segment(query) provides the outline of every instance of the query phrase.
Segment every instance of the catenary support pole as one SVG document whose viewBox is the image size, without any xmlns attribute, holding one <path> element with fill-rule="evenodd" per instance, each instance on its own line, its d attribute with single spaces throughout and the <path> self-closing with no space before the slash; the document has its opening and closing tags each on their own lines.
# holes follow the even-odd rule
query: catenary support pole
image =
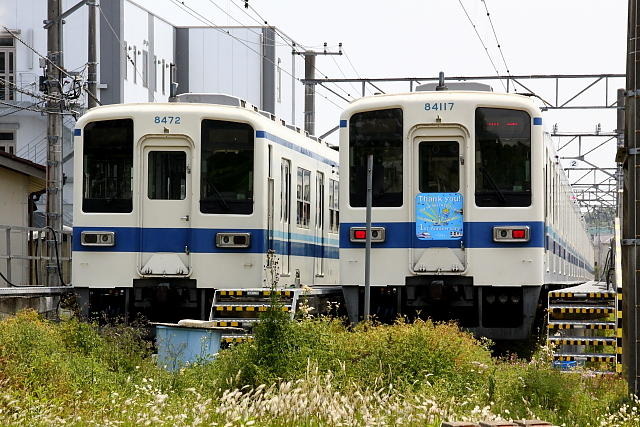
<svg viewBox="0 0 640 427">
<path fill-rule="evenodd" d="M 304 129 L 311 135 L 315 134 L 315 84 L 305 84 L 305 94 L 304 125 Z M 305 66 L 305 79 L 315 79 L 315 65 L 316 55 L 310 53 L 305 55 L 304 54 Z"/>
<path fill-rule="evenodd" d="M 638 109 L 638 89 L 640 85 L 640 77 L 637 62 L 640 58 L 637 51 L 640 47 L 636 40 L 640 34 L 638 27 L 638 10 L 635 0 L 629 0 L 628 22 L 627 58 L 625 117 L 625 158 L 624 162 L 623 227 L 622 242 L 623 252 L 622 256 L 623 288 L 624 295 L 623 302 L 623 363 L 628 382 L 629 392 L 637 395 L 639 390 L 638 377 L 638 314 L 637 287 L 640 277 L 638 258 L 638 244 L 640 236 L 640 218 L 637 214 L 640 201 L 638 191 L 640 176 L 638 172 L 640 165 L 640 156 L 637 137 L 640 109 Z"/>
<path fill-rule="evenodd" d="M 47 81 L 49 100 L 47 104 L 48 123 L 47 128 L 47 139 L 48 143 L 46 173 L 46 187 L 47 201 L 46 224 L 53 229 L 48 231 L 47 247 L 49 260 L 47 267 L 48 286 L 61 286 L 56 253 L 61 255 L 62 228 L 63 224 L 62 207 L 62 180 L 62 106 L 63 102 L 62 85 L 62 76 L 60 70 L 62 66 L 62 54 L 61 35 L 62 19 L 57 19 L 61 13 L 61 0 L 48 0 L 48 21 L 50 25 L 47 29 L 48 34 L 47 43 Z"/>
<path fill-rule="evenodd" d="M 366 230 L 365 253 L 365 284 L 364 307 L 364 320 L 368 321 L 370 317 L 370 301 L 371 297 L 370 292 L 371 248 L 372 196 L 372 186 L 373 164 L 373 155 L 369 154 L 367 158 L 367 177 L 366 181 L 367 185 L 366 200 Z"/>
<path fill-rule="evenodd" d="M 92 108 L 97 106 L 96 100 L 97 96 L 97 68 L 96 35 L 96 6 L 95 2 L 89 2 L 88 4 L 88 72 L 87 89 L 89 93 L 93 95 L 88 97 L 88 108 Z"/>
</svg>

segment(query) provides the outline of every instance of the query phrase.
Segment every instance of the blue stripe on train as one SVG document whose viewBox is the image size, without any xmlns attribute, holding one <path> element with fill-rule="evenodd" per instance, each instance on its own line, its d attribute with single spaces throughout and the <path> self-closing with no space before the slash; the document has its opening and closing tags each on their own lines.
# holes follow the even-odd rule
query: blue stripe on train
<svg viewBox="0 0 640 427">
<path fill-rule="evenodd" d="M 493 248 L 544 247 L 544 222 L 465 222 L 462 240 L 421 240 L 416 237 L 414 222 L 395 222 L 381 223 L 377 222 L 372 225 L 385 227 L 386 233 L 386 241 L 382 243 L 374 243 L 373 248 L 421 248 L 440 247 L 459 248 L 462 244 L 467 248 Z M 499 243 L 493 241 L 493 226 L 530 226 L 530 242 L 518 243 Z M 340 248 L 362 248 L 365 243 L 354 243 L 350 241 L 349 231 L 350 227 L 364 227 L 365 223 L 342 223 L 340 227 Z"/>
<path fill-rule="evenodd" d="M 338 163 L 315 152 L 307 148 L 301 146 L 275 135 L 271 134 L 267 131 L 257 130 L 256 133 L 256 138 L 262 138 L 267 139 L 278 144 L 300 153 L 311 158 L 322 162 L 331 166 L 337 167 Z"/>
<path fill-rule="evenodd" d="M 73 227 L 73 251 L 94 252 L 184 252 L 186 243 L 191 253 L 264 253 L 268 250 L 267 231 L 263 229 L 230 229 L 164 228 L 114 227 Z M 288 245 L 288 252 L 293 256 L 319 257 L 338 259 L 338 247 L 307 242 L 286 241 L 274 238 L 273 243 L 277 253 L 283 254 Z M 251 232 L 251 242 L 249 248 L 219 248 L 215 246 L 215 237 L 217 232 Z M 116 243 L 114 247 L 98 247 L 82 246 L 80 236 L 83 231 L 112 231 L 116 233 Z"/>
</svg>

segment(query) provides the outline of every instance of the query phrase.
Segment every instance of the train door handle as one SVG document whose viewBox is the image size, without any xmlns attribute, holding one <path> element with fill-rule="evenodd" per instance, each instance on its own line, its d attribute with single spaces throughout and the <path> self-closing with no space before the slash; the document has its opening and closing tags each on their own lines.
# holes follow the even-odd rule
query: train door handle
<svg viewBox="0 0 640 427">
<path fill-rule="evenodd" d="M 185 215 L 185 216 L 180 217 L 180 220 L 188 221 L 190 220 L 190 216 L 189 215 Z"/>
</svg>

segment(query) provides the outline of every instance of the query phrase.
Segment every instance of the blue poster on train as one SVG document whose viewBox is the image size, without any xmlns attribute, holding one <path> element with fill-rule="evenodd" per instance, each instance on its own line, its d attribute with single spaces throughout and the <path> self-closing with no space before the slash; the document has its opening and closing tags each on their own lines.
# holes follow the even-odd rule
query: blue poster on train
<svg viewBox="0 0 640 427">
<path fill-rule="evenodd" d="M 419 240 L 458 240 L 462 238 L 463 234 L 463 196 L 459 193 L 420 193 L 416 195 L 416 235 Z"/>
</svg>

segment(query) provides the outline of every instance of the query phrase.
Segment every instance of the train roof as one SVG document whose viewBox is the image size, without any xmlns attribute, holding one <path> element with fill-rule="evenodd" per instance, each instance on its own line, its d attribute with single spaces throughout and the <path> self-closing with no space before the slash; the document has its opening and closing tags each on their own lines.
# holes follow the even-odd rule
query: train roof
<svg viewBox="0 0 640 427">
<path fill-rule="evenodd" d="M 351 102 L 347 108 L 343 111 L 342 116 L 348 115 L 353 111 L 371 108 L 378 106 L 400 105 L 404 103 L 413 102 L 419 102 L 422 100 L 456 99 L 454 100 L 476 99 L 481 102 L 492 103 L 498 102 L 500 104 L 509 103 L 516 107 L 528 109 L 536 111 L 540 111 L 530 96 L 512 93 L 505 93 L 484 91 L 468 90 L 445 90 L 441 91 L 423 91 L 388 94 L 379 94 L 360 98 Z"/>
<path fill-rule="evenodd" d="M 83 127 L 89 120 L 104 119 L 111 116 L 130 116 L 136 112 L 146 113 L 158 111 L 182 111 L 205 114 L 211 113 L 213 109 L 225 111 L 235 111 L 246 117 L 266 123 L 267 119 L 273 125 L 279 125 L 285 128 L 284 132 L 313 140 L 330 149 L 335 148 L 323 140 L 310 134 L 299 127 L 285 122 L 274 114 L 260 109 L 254 105 L 238 98 L 220 94 L 184 94 L 190 96 L 187 102 L 156 102 L 112 104 L 95 107 L 87 111 L 76 123 L 76 127 Z M 209 100 L 217 102 L 207 102 Z"/>
</svg>

